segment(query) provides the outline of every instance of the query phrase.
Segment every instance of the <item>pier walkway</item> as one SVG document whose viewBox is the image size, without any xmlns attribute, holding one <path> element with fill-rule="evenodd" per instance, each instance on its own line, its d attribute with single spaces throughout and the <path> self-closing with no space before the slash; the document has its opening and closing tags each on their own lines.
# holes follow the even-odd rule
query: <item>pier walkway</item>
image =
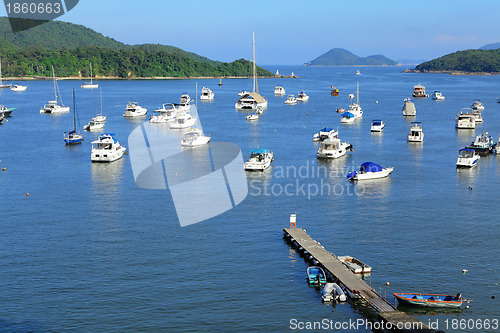
<svg viewBox="0 0 500 333">
<path fill-rule="evenodd" d="M 323 246 L 308 235 L 304 229 L 298 228 L 284 228 L 284 238 L 311 260 L 315 261 L 320 266 L 342 286 L 344 287 L 350 297 L 364 300 L 379 314 L 379 320 L 390 324 L 385 327 L 392 327 L 384 332 L 438 332 L 429 327 L 425 324 L 406 314 L 397 310 L 363 280 L 357 276 L 343 264 L 331 253 L 325 250 Z"/>
</svg>

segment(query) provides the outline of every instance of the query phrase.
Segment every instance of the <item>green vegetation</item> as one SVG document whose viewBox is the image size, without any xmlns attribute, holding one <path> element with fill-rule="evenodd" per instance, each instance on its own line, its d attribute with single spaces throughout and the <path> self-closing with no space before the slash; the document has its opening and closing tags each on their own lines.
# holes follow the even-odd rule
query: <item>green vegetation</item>
<svg viewBox="0 0 500 333">
<path fill-rule="evenodd" d="M 360 57 L 344 49 L 339 48 L 335 48 L 322 55 L 308 63 L 305 65 L 320 66 L 349 65 L 363 65 L 367 66 L 388 65 L 396 65 L 398 63 L 382 55 L 374 55 L 367 57 Z"/>
<path fill-rule="evenodd" d="M 492 50 L 473 50 L 459 51 L 421 64 L 416 67 L 414 71 L 423 72 L 456 72 L 477 73 L 482 72 L 493 73 L 500 72 L 500 49 L 494 49 Z"/>
<path fill-rule="evenodd" d="M 176 47 L 156 44 L 132 45 L 123 44 L 83 26 L 59 21 L 50 22 L 15 34 L 10 31 L 8 19 L 3 17 L 0 21 L 0 52 L 2 59 L 2 76 L 51 76 L 51 64 L 55 67 L 56 75 L 60 77 L 73 76 L 89 76 L 89 62 L 93 63 L 93 72 L 94 76 L 109 77 L 134 78 L 139 77 L 199 77 L 222 76 L 252 76 L 252 63 L 243 59 L 228 63 L 214 61 L 196 54 L 184 51 Z M 271 72 L 259 67 L 257 72 L 259 76 L 274 76 Z M 31 23 L 27 20 L 26 24 Z"/>
</svg>

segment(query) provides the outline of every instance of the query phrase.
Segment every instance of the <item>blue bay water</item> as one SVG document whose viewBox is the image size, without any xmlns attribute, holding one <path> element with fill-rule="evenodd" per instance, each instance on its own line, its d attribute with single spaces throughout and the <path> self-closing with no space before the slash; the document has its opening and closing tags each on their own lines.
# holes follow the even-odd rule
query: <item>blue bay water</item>
<svg viewBox="0 0 500 333">
<path fill-rule="evenodd" d="M 300 79 L 259 79 L 260 92 L 269 100 L 269 107 L 257 122 L 246 122 L 245 113 L 234 109 L 238 91 L 251 89 L 251 81 L 240 79 L 223 80 L 220 88 L 217 80 L 197 80 L 199 90 L 206 85 L 215 92 L 215 101 L 197 103 L 204 130 L 214 141 L 238 143 L 244 153 L 254 147 L 270 148 L 276 157 L 272 171 L 248 174 L 249 195 L 240 205 L 221 215 L 188 227 L 180 228 L 169 191 L 144 190 L 135 185 L 128 156 L 108 165 L 90 163 L 90 144 L 99 134 L 85 132 L 82 146 L 64 147 L 63 132 L 72 128 L 72 115 L 42 115 L 37 110 L 53 96 L 51 81 L 27 82 L 29 90 L 24 93 L 0 91 L 0 104 L 17 107 L 13 117 L 0 126 L 0 166 L 8 169 L 0 174 L 1 217 L 0 222 L 0 332 L 196 332 L 200 331 L 291 332 L 289 320 L 318 321 L 326 318 L 337 323 L 364 318 L 357 308 L 348 303 L 331 306 L 323 305 L 317 292 L 305 283 L 306 262 L 282 240 L 282 228 L 288 227 L 289 214 L 297 211 L 299 225 L 335 255 L 353 255 L 374 267 L 370 283 L 392 302 L 394 292 L 462 293 L 474 301 L 460 314 L 439 313 L 415 314 L 420 321 L 437 320 L 444 331 L 471 332 L 444 326 L 447 319 L 498 319 L 499 269 L 499 157 L 492 155 L 481 159 L 474 170 L 456 170 L 456 153 L 484 129 L 497 138 L 500 131 L 499 77 L 403 74 L 400 67 L 362 67 L 358 77 L 353 67 L 268 66 L 269 70 L 287 74 L 293 71 Z M 143 120 L 128 120 L 122 117 L 127 100 L 136 100 L 150 112 L 165 102 L 176 102 L 184 90 L 194 97 L 196 80 L 137 80 L 133 81 L 100 81 L 107 120 L 105 131 L 114 133 L 122 145 L 128 147 L 127 137 Z M 417 121 L 422 121 L 425 135 L 424 144 L 410 145 L 405 141 L 412 119 L 403 119 L 401 107 L 417 82 L 425 85 L 428 91 L 441 90 L 447 100 L 416 99 Z M 338 128 L 341 139 L 352 143 L 355 150 L 339 160 L 321 161 L 316 159 L 317 144 L 311 141 L 312 135 L 324 126 Z M 100 110 L 99 90 L 80 90 L 81 81 L 58 81 L 65 104 L 71 104 L 71 88 L 75 89 L 81 127 Z M 355 184 L 347 182 L 345 175 L 367 160 L 396 168 L 388 179 Z M 484 121 L 475 131 L 457 131 L 454 127 L 454 115 L 478 97 L 485 104 Z M 335 108 L 349 106 L 348 93 L 355 93 L 357 81 L 360 86 L 360 102 L 364 112 L 363 119 L 351 125 L 342 125 Z M 273 96 L 274 85 L 281 83 L 290 94 L 305 89 L 310 101 L 292 106 L 283 105 L 286 96 Z M 371 119 L 383 119 L 387 125 L 383 134 L 370 134 Z M 339 97 L 329 95 L 331 84 L 340 89 Z"/>
</svg>

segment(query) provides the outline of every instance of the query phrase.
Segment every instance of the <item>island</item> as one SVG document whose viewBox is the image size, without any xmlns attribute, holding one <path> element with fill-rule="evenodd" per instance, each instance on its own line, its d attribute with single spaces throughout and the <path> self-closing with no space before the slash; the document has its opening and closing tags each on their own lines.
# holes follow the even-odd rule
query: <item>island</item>
<svg viewBox="0 0 500 333">
<path fill-rule="evenodd" d="M 500 74 L 500 49 L 469 49 L 471 50 L 458 51 L 420 64 L 413 69 L 408 69 L 403 72 L 418 73 L 446 73 L 454 75 L 483 75 Z"/>
<path fill-rule="evenodd" d="M 360 57 L 344 49 L 340 48 L 334 48 L 313 60 L 308 62 L 303 65 L 308 66 L 386 66 L 399 65 L 396 61 L 390 59 L 382 55 L 374 55 L 366 57 Z"/>
<path fill-rule="evenodd" d="M 84 26 L 60 21 L 52 21 L 18 33 L 11 32 L 8 18 L 0 17 L 0 49 L 3 77 L 28 78 L 35 79 L 52 77 L 52 65 L 58 78 L 81 78 L 90 76 L 89 62 L 92 62 L 93 74 L 96 78 L 130 79 L 141 78 L 218 78 L 251 77 L 253 72 L 251 61 L 241 59 L 228 63 L 212 60 L 194 53 L 188 52 L 174 46 L 155 44 L 132 45 L 124 44 Z M 258 66 L 256 74 L 260 77 L 277 77 L 272 73 Z M 33 20 L 23 19 L 17 19 L 28 26 L 33 25 Z"/>
</svg>

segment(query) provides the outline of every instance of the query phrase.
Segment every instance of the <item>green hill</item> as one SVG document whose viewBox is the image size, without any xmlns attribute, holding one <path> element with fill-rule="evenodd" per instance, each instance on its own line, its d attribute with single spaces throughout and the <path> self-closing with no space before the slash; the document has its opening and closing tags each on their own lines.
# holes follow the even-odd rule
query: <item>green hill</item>
<svg viewBox="0 0 500 333">
<path fill-rule="evenodd" d="M 500 49 L 484 50 L 477 50 L 473 49 L 471 50 L 459 51 L 418 65 L 413 71 L 416 72 L 446 72 L 483 73 L 496 73 L 500 72 Z"/>
<path fill-rule="evenodd" d="M 324 66 L 347 65 L 369 65 L 373 66 L 388 65 L 396 65 L 398 63 L 382 55 L 374 55 L 367 57 L 360 57 L 344 49 L 338 48 L 334 48 L 324 54 L 309 62 L 305 65 L 312 66 Z"/>
<path fill-rule="evenodd" d="M 251 75 L 251 62 L 242 59 L 229 63 L 215 61 L 173 46 L 154 44 L 130 45 L 122 43 L 83 26 L 65 22 L 55 21 L 49 22 L 15 34 L 11 32 L 8 18 L 0 17 L 0 52 L 2 56 L 3 76 L 50 76 L 51 65 L 57 67 L 58 76 L 88 76 L 88 64 L 92 61 L 95 76 L 116 76 L 125 78 L 142 77 L 181 77 L 204 76 L 246 76 Z M 272 73 L 259 67 L 257 72 L 261 76 L 273 76 Z M 32 20 L 24 20 L 29 25 Z"/>
</svg>

